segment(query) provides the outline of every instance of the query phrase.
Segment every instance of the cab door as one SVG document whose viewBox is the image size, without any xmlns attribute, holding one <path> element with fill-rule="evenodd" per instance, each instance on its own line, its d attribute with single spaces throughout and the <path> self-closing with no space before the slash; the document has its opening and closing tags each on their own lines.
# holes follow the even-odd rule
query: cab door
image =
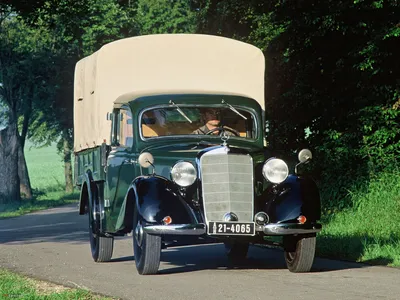
<svg viewBox="0 0 400 300">
<path fill-rule="evenodd" d="M 112 137 L 113 143 L 107 160 L 105 198 L 108 200 L 109 210 L 106 227 L 108 232 L 115 232 L 120 225 L 117 224 L 120 216 L 125 210 L 121 211 L 126 193 L 130 184 L 137 175 L 137 158 L 135 152 L 132 118 L 132 114 L 129 107 L 122 107 L 113 111 L 113 130 Z"/>
</svg>

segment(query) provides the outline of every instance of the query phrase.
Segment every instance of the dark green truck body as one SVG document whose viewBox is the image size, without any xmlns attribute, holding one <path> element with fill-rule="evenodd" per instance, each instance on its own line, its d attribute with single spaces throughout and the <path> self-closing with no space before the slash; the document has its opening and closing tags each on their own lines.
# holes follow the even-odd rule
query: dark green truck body
<svg viewBox="0 0 400 300">
<path fill-rule="evenodd" d="M 323 227 L 318 222 L 321 210 L 318 190 L 314 181 L 306 176 L 298 176 L 279 155 L 272 156 L 265 139 L 264 98 L 264 57 L 261 51 L 253 46 L 229 39 L 199 35 L 159 35 L 129 39 L 110 43 L 92 55 L 78 62 L 75 74 L 74 110 L 75 134 L 75 185 L 80 191 L 79 214 L 88 216 L 88 227 L 92 257 L 95 262 L 109 261 L 113 257 L 114 237 L 132 233 L 135 262 L 138 272 L 143 275 L 158 273 L 161 249 L 178 245 L 210 242 L 223 242 L 228 256 L 233 259 L 245 259 L 250 244 L 268 243 L 268 237 L 280 235 L 288 269 L 293 272 L 306 272 L 310 270 L 314 259 L 316 235 Z M 311 152 L 305 149 L 299 153 L 298 167 L 311 159 Z"/>
</svg>

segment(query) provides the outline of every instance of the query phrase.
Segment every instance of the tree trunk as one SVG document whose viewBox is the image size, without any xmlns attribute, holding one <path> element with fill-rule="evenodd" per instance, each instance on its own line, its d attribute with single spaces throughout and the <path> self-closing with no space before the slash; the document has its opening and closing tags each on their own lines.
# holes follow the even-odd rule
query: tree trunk
<svg viewBox="0 0 400 300">
<path fill-rule="evenodd" d="M 63 135 L 63 155 L 64 163 L 65 183 L 66 183 L 65 190 L 68 194 L 73 192 L 73 188 L 72 167 L 71 157 L 72 151 L 72 139 L 71 134 L 67 131 L 69 130 L 64 130 Z"/>
<path fill-rule="evenodd" d="M 20 193 L 22 198 L 28 199 L 32 199 L 32 190 L 27 166 L 26 162 L 23 148 L 20 145 L 18 152 L 18 174 L 20 182 Z"/>
<path fill-rule="evenodd" d="M 32 110 L 32 102 L 33 101 L 29 100 L 26 106 L 27 106 L 24 113 L 24 117 L 22 129 L 20 137 L 20 145 L 18 153 L 18 171 L 20 182 L 20 189 L 21 197 L 28 199 L 32 199 L 32 190 L 28 170 L 25 158 L 24 151 L 25 142 L 28 130 L 29 122 Z"/>
<path fill-rule="evenodd" d="M 20 191 L 18 171 L 18 157 L 19 139 L 17 130 L 17 126 L 15 118 L 10 118 L 10 122 L 6 128 L 0 131 L 0 204 L 4 204 L 20 200 Z"/>
</svg>

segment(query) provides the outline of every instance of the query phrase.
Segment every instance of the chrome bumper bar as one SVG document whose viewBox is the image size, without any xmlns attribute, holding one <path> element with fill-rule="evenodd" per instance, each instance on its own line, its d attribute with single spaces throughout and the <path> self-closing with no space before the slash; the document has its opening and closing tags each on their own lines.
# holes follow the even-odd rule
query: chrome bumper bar
<svg viewBox="0 0 400 300">
<path fill-rule="evenodd" d="M 309 224 L 299 224 L 279 223 L 275 223 L 273 224 L 268 224 L 261 227 L 264 234 L 269 235 L 286 235 L 299 234 L 316 233 L 322 230 L 322 224 L 313 223 Z"/>
<path fill-rule="evenodd" d="M 305 224 L 274 223 L 261 226 L 257 226 L 256 231 L 261 231 L 267 235 L 288 235 L 299 234 L 316 233 L 322 230 L 322 225 L 317 223 Z M 143 227 L 143 229 L 146 233 L 156 235 L 202 235 L 206 233 L 206 228 L 205 224 L 199 223 L 201 224 L 186 224 L 164 225 L 151 225 Z"/>
<path fill-rule="evenodd" d="M 151 225 L 143 227 L 143 229 L 146 233 L 156 235 L 202 235 L 206 233 L 206 228 L 205 224 L 186 224 L 164 225 Z"/>
</svg>

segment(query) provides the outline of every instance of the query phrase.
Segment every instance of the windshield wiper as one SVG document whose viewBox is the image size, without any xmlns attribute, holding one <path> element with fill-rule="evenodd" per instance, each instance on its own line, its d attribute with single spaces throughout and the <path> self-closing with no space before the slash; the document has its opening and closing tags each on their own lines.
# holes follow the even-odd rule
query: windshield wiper
<svg viewBox="0 0 400 300">
<path fill-rule="evenodd" d="M 222 98 L 222 103 L 227 105 L 229 108 L 230 109 L 238 115 L 242 117 L 243 119 L 247 120 L 247 117 L 246 117 L 235 109 L 233 106 L 228 103 L 223 99 Z"/>
<path fill-rule="evenodd" d="M 178 105 L 177 105 L 171 100 L 168 102 L 175 107 L 176 107 L 176 108 L 181 115 L 188 121 L 191 123 L 192 123 L 192 122 L 188 116 L 180 109 Z"/>
<path fill-rule="evenodd" d="M 195 149 L 201 145 L 206 146 L 213 146 L 218 145 L 218 144 L 202 140 L 201 140 L 195 144 L 197 145 L 192 148 L 191 149 L 191 150 Z"/>
</svg>

